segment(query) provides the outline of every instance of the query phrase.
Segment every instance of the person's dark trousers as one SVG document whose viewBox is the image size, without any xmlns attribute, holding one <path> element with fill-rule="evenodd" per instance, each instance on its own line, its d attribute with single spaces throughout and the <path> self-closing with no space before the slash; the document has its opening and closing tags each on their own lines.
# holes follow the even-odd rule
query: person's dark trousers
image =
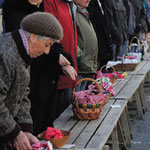
<svg viewBox="0 0 150 150">
<path fill-rule="evenodd" d="M 59 117 L 64 110 L 71 104 L 72 104 L 72 88 L 67 88 L 69 89 L 57 90 L 56 95 L 57 101 L 57 105 L 56 110 L 55 119 Z"/>
<path fill-rule="evenodd" d="M 0 142 L 0 150 L 4 150 L 3 146 Z"/>
<path fill-rule="evenodd" d="M 119 54 L 120 56 L 121 46 L 121 45 L 116 45 L 116 49 L 115 60 L 116 62 L 118 59 Z"/>
</svg>

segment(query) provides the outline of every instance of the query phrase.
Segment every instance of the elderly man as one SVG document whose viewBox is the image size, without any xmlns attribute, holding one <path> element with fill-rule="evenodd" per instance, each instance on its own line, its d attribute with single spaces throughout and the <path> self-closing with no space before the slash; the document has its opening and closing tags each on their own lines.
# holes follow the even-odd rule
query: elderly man
<svg viewBox="0 0 150 150">
<path fill-rule="evenodd" d="M 61 40 L 63 36 L 63 31 L 61 26 L 55 17 L 48 13 L 37 12 L 27 16 L 22 20 L 21 25 L 21 29 L 14 32 L 5 34 L 0 36 L 0 150 L 7 149 L 11 149 L 6 147 L 7 145 L 11 146 L 15 146 L 17 150 L 32 150 L 31 144 L 36 142 L 39 140 L 32 135 L 32 120 L 30 114 L 30 102 L 27 97 L 29 92 L 28 86 L 30 77 L 29 72 L 29 66 L 31 63 L 32 58 L 38 57 L 44 53 L 48 54 L 53 43 L 57 40 Z M 73 74 L 75 70 L 71 67 Z"/>
</svg>

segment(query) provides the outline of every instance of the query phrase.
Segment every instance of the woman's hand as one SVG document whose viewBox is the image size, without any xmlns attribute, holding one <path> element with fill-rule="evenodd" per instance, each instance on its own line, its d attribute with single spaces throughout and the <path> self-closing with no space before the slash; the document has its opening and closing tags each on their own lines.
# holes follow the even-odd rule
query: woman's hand
<svg viewBox="0 0 150 150">
<path fill-rule="evenodd" d="M 59 59 L 59 63 L 63 68 L 63 66 L 70 65 L 70 62 L 65 58 L 67 57 L 64 57 L 61 53 Z"/>
<path fill-rule="evenodd" d="M 32 150 L 31 144 L 30 144 L 29 140 L 24 132 L 20 131 L 16 138 L 14 139 L 13 143 L 16 149 L 19 150 Z"/>
<path fill-rule="evenodd" d="M 29 132 L 24 132 L 28 139 L 31 144 L 34 144 L 38 142 L 40 140 L 36 139 L 38 138 L 36 137 Z"/>
<path fill-rule="evenodd" d="M 76 79 L 77 74 L 74 68 L 70 65 L 65 65 L 67 66 L 62 67 L 64 73 L 68 75 L 68 77 L 69 75 L 71 79 L 75 81 Z"/>
</svg>

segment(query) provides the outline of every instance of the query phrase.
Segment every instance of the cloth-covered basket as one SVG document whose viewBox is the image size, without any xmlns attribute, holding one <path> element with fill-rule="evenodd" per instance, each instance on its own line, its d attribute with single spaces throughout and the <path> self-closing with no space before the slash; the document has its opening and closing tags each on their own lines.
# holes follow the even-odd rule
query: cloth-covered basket
<svg viewBox="0 0 150 150">
<path fill-rule="evenodd" d="M 73 100 L 73 106 L 72 108 L 74 115 L 75 118 L 81 120 L 89 120 L 98 119 L 100 116 L 101 111 L 103 104 L 103 102 L 101 101 L 97 102 L 99 103 L 93 104 L 80 104 L 76 102 L 75 101 L 75 88 L 74 86 L 72 94 Z M 94 80 L 90 78 L 84 78 L 79 80 L 78 79 L 77 86 L 80 82 L 85 81 L 89 81 L 93 82 L 97 85 L 99 94 L 101 92 L 100 85 Z"/>
<path fill-rule="evenodd" d="M 108 77 L 109 78 L 111 83 L 113 84 L 114 83 L 116 78 L 117 78 L 117 75 L 114 73 L 116 72 L 114 67 L 110 65 L 104 65 L 99 69 L 101 70 L 97 71 L 97 78 L 100 78 L 104 76 L 104 77 Z M 105 73 L 103 71 L 104 69 Z M 108 67 L 110 68 L 107 68 Z"/>
<path fill-rule="evenodd" d="M 122 56 L 121 64 L 116 64 L 118 65 L 112 66 L 114 67 L 116 71 L 134 71 L 139 63 L 139 61 L 137 60 L 133 60 L 135 61 L 131 60 L 131 61 L 127 63 L 125 60 L 127 59 L 125 59 L 127 54 L 128 57 L 129 55 L 128 56 L 129 53 L 126 54 Z"/>
</svg>

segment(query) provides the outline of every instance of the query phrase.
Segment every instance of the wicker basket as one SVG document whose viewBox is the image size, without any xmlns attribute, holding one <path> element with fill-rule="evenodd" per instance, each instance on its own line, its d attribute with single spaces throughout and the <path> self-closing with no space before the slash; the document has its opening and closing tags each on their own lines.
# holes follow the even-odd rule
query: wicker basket
<svg viewBox="0 0 150 150">
<path fill-rule="evenodd" d="M 69 131 L 61 130 L 64 137 L 55 139 L 52 138 L 48 140 L 52 143 L 52 144 L 54 148 L 59 148 L 63 146 L 67 143 L 68 139 L 69 139 L 70 133 Z M 39 139 L 46 140 L 42 137 L 44 137 L 44 132 L 38 135 L 38 137 Z"/>
<path fill-rule="evenodd" d="M 129 53 L 129 49 L 131 50 L 132 48 L 133 40 L 136 40 L 138 45 L 138 46 L 135 52 L 138 52 L 141 48 L 140 40 L 135 36 L 131 39 L 129 46 L 129 48 L 128 50 L 127 48 L 127 53 Z"/>
<path fill-rule="evenodd" d="M 122 63 L 123 64 L 118 64 L 114 66 L 115 70 L 118 71 L 124 71 L 122 72 L 127 71 L 134 71 L 139 63 L 126 64 Z"/>
<path fill-rule="evenodd" d="M 100 70 L 102 73 L 105 66 L 105 68 L 106 73 L 109 73 L 107 68 L 106 67 L 109 66 L 111 69 L 112 67 L 112 72 L 115 72 L 115 68 L 114 67 L 110 65 L 103 65 L 100 69 Z M 115 74 L 111 79 L 110 77 L 110 81 L 112 84 L 116 81 L 115 80 L 117 77 Z"/>
<path fill-rule="evenodd" d="M 114 67 L 116 71 L 124 71 L 122 72 L 129 71 L 134 71 L 139 63 L 140 62 L 136 63 L 124 63 L 125 56 L 129 54 L 128 53 L 122 56 L 122 62 L 123 63 L 119 64 L 116 65 L 112 67 Z"/>
<path fill-rule="evenodd" d="M 127 52 L 124 56 L 123 54 L 122 61 L 122 63 L 120 64 L 115 65 L 114 67 L 116 71 L 134 71 L 139 63 L 131 63 L 125 64 L 124 61 L 125 55 L 128 55 L 129 53 L 129 48 L 131 51 L 132 44 L 134 39 L 135 41 L 136 39 L 138 46 L 135 52 L 138 53 L 138 52 L 141 48 L 141 45 L 139 40 L 135 35 L 131 40 L 129 46 L 128 50 L 127 48 Z"/>
<path fill-rule="evenodd" d="M 108 94 L 104 102 L 104 105 L 110 100 L 111 94 Z"/>
<path fill-rule="evenodd" d="M 72 95 L 73 97 L 73 107 L 72 107 L 74 115 L 75 118 L 81 120 L 87 120 L 98 119 L 100 115 L 102 106 L 103 105 L 102 102 L 100 102 L 96 104 L 79 104 L 74 101 L 75 95 L 75 88 L 74 86 Z M 77 86 L 80 82 L 84 81 L 89 80 L 87 81 L 91 81 L 93 82 L 97 85 L 99 93 L 101 92 L 100 86 L 95 80 L 88 78 L 84 78 L 79 80 L 78 79 Z"/>
</svg>

